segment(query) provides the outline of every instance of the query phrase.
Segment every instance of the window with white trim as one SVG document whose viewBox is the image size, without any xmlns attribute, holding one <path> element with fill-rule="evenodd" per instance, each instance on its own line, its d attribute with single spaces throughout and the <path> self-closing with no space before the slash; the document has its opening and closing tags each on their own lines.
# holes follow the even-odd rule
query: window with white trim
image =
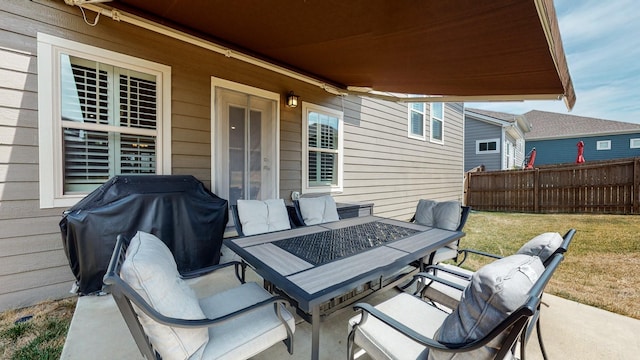
<svg viewBox="0 0 640 360">
<path fill-rule="evenodd" d="M 170 78 L 170 67 L 70 41 L 39 34 L 38 41 L 39 106 L 50 111 L 39 111 L 40 167 L 40 207 L 72 206 L 77 201 L 115 175 L 144 175 L 170 173 L 170 164 L 163 161 L 164 142 L 171 139 L 162 132 L 170 128 L 170 108 L 163 107 L 165 87 Z"/>
<path fill-rule="evenodd" d="M 426 103 L 409 103 L 408 110 L 408 137 L 421 140 L 426 140 L 426 131 L 425 127 L 426 115 Z"/>
<path fill-rule="evenodd" d="M 476 140 L 476 154 L 486 154 L 499 153 L 500 149 L 499 144 L 500 140 L 501 139 L 498 138 L 494 139 Z"/>
<path fill-rule="evenodd" d="M 437 103 L 431 103 L 430 119 L 430 141 L 442 144 L 444 141 L 444 103 L 435 102 Z"/>
<path fill-rule="evenodd" d="M 302 189 L 303 193 L 326 192 L 341 192 L 343 188 L 343 112 L 313 104 L 302 102 L 303 126 L 303 184 Z"/>
<path fill-rule="evenodd" d="M 611 150 L 611 140 L 603 140 L 601 141 L 597 141 L 597 150 Z"/>
<path fill-rule="evenodd" d="M 630 148 L 640 148 L 640 138 L 633 138 L 631 139 L 630 140 Z"/>
</svg>

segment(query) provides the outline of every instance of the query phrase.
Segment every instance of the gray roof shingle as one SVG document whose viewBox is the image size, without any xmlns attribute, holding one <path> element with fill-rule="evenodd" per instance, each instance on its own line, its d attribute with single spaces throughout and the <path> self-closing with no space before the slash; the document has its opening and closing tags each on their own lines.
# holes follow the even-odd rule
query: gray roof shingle
<svg viewBox="0 0 640 360">
<path fill-rule="evenodd" d="M 501 120 L 511 122 L 515 122 L 516 117 L 517 115 L 515 114 L 500 112 L 471 108 L 467 108 L 464 110 L 471 112 Z"/>
<path fill-rule="evenodd" d="M 532 124 L 532 130 L 524 135 L 526 140 L 553 138 L 564 138 L 576 136 L 623 133 L 627 133 L 636 131 L 640 133 L 640 124 L 631 123 L 579 116 L 549 112 L 533 110 L 524 114 L 525 118 Z"/>
</svg>

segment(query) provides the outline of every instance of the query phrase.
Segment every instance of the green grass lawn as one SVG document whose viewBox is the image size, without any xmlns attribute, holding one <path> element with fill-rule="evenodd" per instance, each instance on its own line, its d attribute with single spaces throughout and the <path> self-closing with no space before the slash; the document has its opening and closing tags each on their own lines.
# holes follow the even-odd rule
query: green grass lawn
<svg viewBox="0 0 640 360">
<path fill-rule="evenodd" d="M 637 275 L 640 264 L 640 216 L 609 215 L 557 214 L 525 214 L 482 212 L 472 211 L 464 230 L 467 234 L 461 241 L 461 247 L 473 248 L 501 255 L 512 255 L 527 240 L 543 232 L 558 232 L 562 235 L 571 228 L 575 228 L 577 232 L 563 262 L 547 287 L 547 292 L 552 294 L 634 318 L 640 319 L 640 279 Z M 476 257 L 468 261 L 470 268 L 475 269 L 482 264 Z"/>
<path fill-rule="evenodd" d="M 548 215 L 478 212 L 472 211 L 464 230 L 467 234 L 461 241 L 461 247 L 472 248 L 501 255 L 511 255 L 529 239 L 543 232 L 558 232 L 562 235 L 571 228 L 575 228 L 577 232 L 564 261 L 547 287 L 547 292 L 569 299 L 631 317 L 640 319 L 640 278 L 636 275 L 640 265 L 640 216 L 598 215 L 576 215 L 558 214 Z M 64 300 L 45 302 L 36 306 L 0 313 L 0 359 L 59 359 L 76 302 L 75 297 Z M 475 257 L 471 257 L 465 264 L 474 270 L 483 264 Z M 16 320 L 29 315 L 34 316 L 30 320 L 16 323 Z"/>
<path fill-rule="evenodd" d="M 76 303 L 76 297 L 61 300 L 44 302 L 35 306 L 0 313 L 0 359 L 23 360 L 56 360 L 60 358 L 61 353 Z"/>
</svg>

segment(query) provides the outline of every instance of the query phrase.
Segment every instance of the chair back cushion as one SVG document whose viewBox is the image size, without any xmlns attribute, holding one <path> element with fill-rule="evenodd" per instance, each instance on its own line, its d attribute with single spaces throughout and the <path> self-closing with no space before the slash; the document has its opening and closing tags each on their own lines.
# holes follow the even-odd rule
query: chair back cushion
<svg viewBox="0 0 640 360">
<path fill-rule="evenodd" d="M 494 328 L 514 311 L 524 304 L 528 297 L 528 292 L 544 271 L 544 266 L 538 257 L 518 254 L 500 259 L 484 266 L 474 273 L 470 283 L 465 290 L 458 306 L 444 321 L 434 335 L 434 339 L 446 344 L 455 344 L 466 343 L 483 338 Z M 455 354 L 456 359 L 492 359 L 500 348 L 506 332 L 497 337 L 484 347 L 468 352 Z M 454 354 L 435 350 L 430 350 L 428 359 L 452 359 Z"/>
<path fill-rule="evenodd" d="M 452 201 L 438 202 L 431 200 L 420 199 L 416 209 L 415 219 L 416 223 L 427 226 L 439 228 L 454 231 L 456 230 L 460 222 L 461 214 L 461 204 L 457 201 Z"/>
<path fill-rule="evenodd" d="M 126 257 L 121 269 L 121 277 L 130 286 L 154 309 L 165 316 L 184 319 L 205 319 L 194 291 L 183 281 L 178 272 L 174 258 L 167 246 L 154 235 L 139 231 L 131 240 L 126 253 Z M 134 309 L 139 316 L 140 323 L 153 346 L 163 359 L 185 359 L 197 352 L 202 352 L 209 339 L 207 327 L 192 329 L 172 327 L 155 322 L 134 305 Z"/>
<path fill-rule="evenodd" d="M 301 214 L 303 218 L 305 225 L 314 225 L 328 222 L 339 221 L 339 216 L 337 210 L 337 206 L 332 196 L 326 194 L 326 196 L 310 198 L 301 198 L 298 200 Z"/>
<path fill-rule="evenodd" d="M 516 253 L 539 257 L 544 264 L 550 256 L 561 246 L 563 239 L 559 233 L 555 232 L 548 232 L 539 235 L 533 238 L 523 245 Z"/>
<path fill-rule="evenodd" d="M 252 235 L 282 230 L 290 229 L 291 227 L 287 210 L 283 199 L 271 199 L 267 200 L 237 200 L 238 215 L 242 226 L 242 232 L 246 235 Z"/>
</svg>

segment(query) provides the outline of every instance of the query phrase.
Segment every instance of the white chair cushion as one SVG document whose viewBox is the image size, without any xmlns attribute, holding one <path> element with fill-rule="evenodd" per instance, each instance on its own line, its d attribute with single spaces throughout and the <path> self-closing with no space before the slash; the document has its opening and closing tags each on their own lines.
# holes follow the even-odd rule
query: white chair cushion
<svg viewBox="0 0 640 360">
<path fill-rule="evenodd" d="M 518 254 L 500 259 L 482 267 L 474 273 L 470 284 L 465 290 L 457 307 L 444 321 L 435 334 L 435 339 L 444 343 L 463 343 L 479 339 L 489 333 L 495 326 L 523 304 L 527 298 L 528 292 L 544 271 L 544 267 L 539 257 Z M 455 359 L 471 359 L 492 358 L 497 352 L 505 334 L 496 338 L 486 346 L 470 352 L 456 354 Z M 453 359 L 453 354 L 434 350 L 430 352 L 429 359 Z"/>
<path fill-rule="evenodd" d="M 306 225 L 314 225 L 328 222 L 339 221 L 339 217 L 336 204 L 332 196 L 326 194 L 326 196 L 311 198 L 301 198 L 298 200 L 301 214 Z"/>
<path fill-rule="evenodd" d="M 453 231 L 456 230 L 460 222 L 461 216 L 461 204 L 457 201 L 452 201 L 438 202 L 431 200 L 420 199 L 416 208 L 415 219 L 416 223 L 427 226 L 440 228 Z"/>
<path fill-rule="evenodd" d="M 462 295 L 462 291 L 456 289 L 438 282 L 434 281 L 427 288 L 424 292 L 425 297 L 441 304 L 451 309 L 455 309 L 457 306 Z M 459 276 L 454 275 L 445 271 L 437 271 L 436 275 L 440 278 L 462 286 L 463 287 L 467 287 L 473 274 L 472 271 L 448 264 L 438 264 L 442 267 L 450 269 L 465 276 L 464 278 Z"/>
<path fill-rule="evenodd" d="M 209 328 L 209 334 L 210 340 L 203 353 L 202 359 L 247 359 L 270 347 L 277 342 L 287 338 L 287 331 L 276 315 L 273 306 L 267 306 L 258 310 L 249 312 L 242 316 Z M 271 297 L 269 293 L 257 284 L 250 282 L 200 300 L 200 304 L 207 317 L 214 318 L 233 312 L 242 308 Z M 293 332 L 295 328 L 295 322 L 293 317 L 287 310 L 281 307 L 283 317 Z"/>
<path fill-rule="evenodd" d="M 433 257 L 432 264 L 437 264 L 443 261 L 456 258 L 457 254 L 457 241 L 455 241 L 440 248 L 435 251 L 435 255 Z M 425 259 L 428 260 L 429 256 Z"/>
<path fill-rule="evenodd" d="M 539 257 L 543 263 L 559 248 L 563 241 L 562 235 L 556 232 L 547 232 L 539 235 L 530 240 L 521 247 L 516 253 Z"/>
<path fill-rule="evenodd" d="M 372 316 L 368 316 L 367 321 L 356 329 L 354 341 L 358 346 L 366 351 L 371 358 L 376 359 L 427 359 L 428 349 L 413 341 Z M 413 296 L 405 293 L 401 293 L 376 306 L 376 308 L 426 337 L 432 337 L 440 324 L 444 321 L 448 314 Z M 359 323 L 361 314 L 349 319 L 349 332 L 355 323 Z"/>
<path fill-rule="evenodd" d="M 242 226 L 242 230 L 245 235 L 251 235 L 289 229 L 291 228 L 288 215 L 285 204 L 283 199 L 272 199 L 264 201 L 256 200 L 237 200 L 238 215 Z"/>
<path fill-rule="evenodd" d="M 121 269 L 121 277 L 128 284 L 147 302 L 160 313 L 169 317 L 185 319 L 203 319 L 205 316 L 192 289 L 181 279 L 173 256 L 165 244 L 154 235 L 138 231 L 131 241 L 126 253 L 126 258 Z M 134 306 L 144 330 L 157 352 L 165 359 L 184 359 L 202 352 L 209 339 L 207 328 L 190 329 L 175 327 L 171 327 L 155 322 L 140 310 Z"/>
</svg>

